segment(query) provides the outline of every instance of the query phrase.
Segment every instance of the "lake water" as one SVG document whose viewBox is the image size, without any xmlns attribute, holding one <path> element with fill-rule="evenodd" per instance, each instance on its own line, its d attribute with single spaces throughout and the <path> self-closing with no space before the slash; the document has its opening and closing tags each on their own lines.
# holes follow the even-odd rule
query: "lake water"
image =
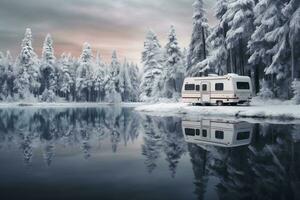
<svg viewBox="0 0 300 200">
<path fill-rule="evenodd" d="M 280 125 L 264 123 L 253 124 L 233 119 L 212 119 L 200 118 L 194 119 L 175 117 L 151 117 L 134 112 L 132 108 L 101 107 L 103 108 L 68 108 L 50 109 L 30 108 L 0 109 L 0 200 L 21 199 L 126 199 L 134 200 L 139 199 L 153 200 L 160 199 L 229 199 L 300 199 L 300 125 L 287 123 Z"/>
</svg>

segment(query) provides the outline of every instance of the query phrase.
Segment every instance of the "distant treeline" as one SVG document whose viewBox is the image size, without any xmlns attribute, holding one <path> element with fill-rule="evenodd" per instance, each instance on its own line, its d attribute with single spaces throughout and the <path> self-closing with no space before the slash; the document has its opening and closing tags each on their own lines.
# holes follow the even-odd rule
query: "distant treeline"
<svg viewBox="0 0 300 200">
<path fill-rule="evenodd" d="M 80 58 L 76 59 L 69 54 L 63 53 L 59 59 L 56 59 L 54 55 L 53 42 L 49 33 L 46 37 L 43 47 L 42 57 L 39 59 L 32 46 L 32 37 L 31 30 L 27 29 L 22 43 L 21 52 L 14 63 L 11 56 L 8 51 L 6 57 L 0 52 L 0 96 L 1 100 L 11 101 L 12 100 L 18 101 L 26 100 L 50 102 L 56 101 L 60 98 L 69 101 L 104 101 L 108 102 L 135 101 L 139 101 L 139 89 L 140 81 L 138 68 L 136 64 L 128 63 L 126 60 L 121 64 L 118 60 L 115 50 L 113 53 L 111 63 L 107 64 L 102 61 L 98 53 L 94 58 L 91 47 L 88 43 L 84 44 Z"/>
</svg>

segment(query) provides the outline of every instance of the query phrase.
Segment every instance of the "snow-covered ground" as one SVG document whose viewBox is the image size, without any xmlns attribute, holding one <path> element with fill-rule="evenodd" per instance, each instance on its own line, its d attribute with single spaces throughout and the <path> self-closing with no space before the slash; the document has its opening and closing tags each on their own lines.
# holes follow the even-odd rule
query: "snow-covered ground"
<svg viewBox="0 0 300 200">
<path fill-rule="evenodd" d="M 266 101 L 255 99 L 250 106 L 224 106 L 220 107 L 216 106 L 192 106 L 189 104 L 178 102 L 180 103 L 160 103 L 148 105 L 141 105 L 134 109 L 137 111 L 147 113 L 153 115 L 165 116 L 182 115 L 212 116 L 225 117 L 255 118 L 266 118 L 287 120 L 296 119 L 300 119 L 300 105 L 295 105 L 290 101 L 282 102 L 278 100 L 272 100 Z"/>
</svg>

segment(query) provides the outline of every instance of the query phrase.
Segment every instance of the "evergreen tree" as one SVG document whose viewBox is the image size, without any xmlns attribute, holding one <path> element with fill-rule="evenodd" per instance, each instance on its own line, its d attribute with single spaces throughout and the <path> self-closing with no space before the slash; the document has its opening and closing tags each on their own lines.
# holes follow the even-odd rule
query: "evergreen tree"
<svg viewBox="0 0 300 200">
<path fill-rule="evenodd" d="M 132 90 L 131 97 L 130 101 L 135 102 L 139 101 L 140 92 L 140 88 L 139 88 L 141 83 L 140 79 L 139 70 L 138 66 L 132 63 L 131 62 L 129 69 L 129 74 L 130 74 Z"/>
<path fill-rule="evenodd" d="M 292 84 L 292 87 L 294 95 L 293 100 L 294 100 L 296 104 L 300 104 L 300 81 L 298 80 L 294 80 Z"/>
<path fill-rule="evenodd" d="M 146 39 L 144 43 L 144 50 L 142 54 L 143 72 L 143 74 L 140 89 L 141 87 L 141 91 L 140 100 L 143 101 L 148 101 L 152 99 L 157 97 L 161 88 L 159 84 L 163 70 L 162 61 L 162 56 L 161 45 L 160 45 L 156 35 L 153 31 L 149 30 L 146 36 Z"/>
<path fill-rule="evenodd" d="M 229 51 L 230 55 L 230 73 L 236 73 L 242 75 L 249 74 L 249 69 L 246 68 L 247 62 L 249 56 L 247 50 L 247 43 L 250 38 L 254 28 L 253 25 L 254 15 L 253 11 L 254 7 L 254 0 L 228 0 L 227 9 L 223 16 L 222 23 L 228 25 L 228 30 L 226 34 L 226 46 Z"/>
<path fill-rule="evenodd" d="M 267 39 L 266 34 L 270 33 L 280 25 L 281 17 L 280 12 L 280 8 L 278 7 L 279 1 L 262 0 L 257 3 L 254 8 L 254 25 L 256 26 L 255 30 L 250 39 L 248 43 L 248 47 L 251 55 L 248 62 L 252 67 L 255 74 L 255 80 L 256 92 L 258 92 L 258 87 L 259 79 L 262 79 L 264 76 L 264 69 L 271 64 L 274 53 L 271 49 L 274 43 Z M 269 75 L 265 81 L 270 82 L 262 85 L 266 87 L 271 87 L 267 90 L 271 92 L 272 86 L 271 79 Z M 264 88 L 265 91 L 268 88 Z"/>
<path fill-rule="evenodd" d="M 295 56 L 300 54 L 300 5 L 300 1 L 298 0 L 290 0 L 290 2 L 284 7 L 283 12 L 284 16 L 288 18 L 289 32 L 289 43 L 291 50 L 291 80 L 293 80 L 296 78 L 300 78 L 300 59 Z"/>
<path fill-rule="evenodd" d="M 4 100 L 8 101 L 13 100 L 13 94 L 14 80 L 15 78 L 13 68 L 12 59 L 11 55 L 9 51 L 8 50 L 5 56 L 4 55 L 1 51 L 0 54 L 0 86 L 1 84 L 0 91 L 0 100 Z"/>
<path fill-rule="evenodd" d="M 120 79 L 119 81 L 120 68 L 121 66 L 117 58 L 117 56 L 116 51 L 113 51 L 112 58 L 112 60 L 109 68 L 106 82 L 105 87 L 106 94 L 105 99 L 107 102 L 114 103 L 118 103 L 122 101 L 122 98 L 120 92 Z"/>
<path fill-rule="evenodd" d="M 106 67 L 105 63 L 102 62 L 101 58 L 99 53 L 97 53 L 96 60 L 96 70 L 94 76 L 94 84 L 96 95 L 96 101 L 102 101 L 104 100 L 105 92 L 105 81 L 106 71 Z"/>
<path fill-rule="evenodd" d="M 205 15 L 204 6 L 203 0 L 195 0 L 194 4 L 193 5 L 194 9 L 193 22 L 193 30 L 190 44 L 189 51 L 187 58 L 187 70 L 189 75 L 199 76 L 200 75 L 197 64 L 202 61 L 206 59 L 208 51 L 208 46 L 206 42 L 207 37 L 209 34 L 209 30 L 208 21 Z"/>
<path fill-rule="evenodd" d="M 22 42 L 20 56 L 19 54 L 18 58 L 16 62 L 17 72 L 17 77 L 15 83 L 15 88 L 18 92 L 18 97 L 21 99 L 32 99 L 33 95 L 36 96 L 39 94 L 40 83 L 39 62 L 36 54 L 32 46 L 32 38 L 31 29 L 27 28 L 29 29 L 26 29 L 25 36 Z"/>
<path fill-rule="evenodd" d="M 90 44 L 86 43 L 84 43 L 82 53 L 79 60 L 79 65 L 76 71 L 76 78 L 75 83 L 76 81 L 76 87 L 77 101 L 89 101 L 91 98 L 91 93 L 92 87 L 93 81 L 92 83 L 93 69 L 93 59 L 92 50 Z"/>
<path fill-rule="evenodd" d="M 282 1 L 276 0 L 273 1 L 269 0 L 262 0 L 257 3 L 254 10 L 255 16 L 255 21 L 256 29 L 252 36 L 248 46 L 252 55 L 249 60 L 249 63 L 256 67 L 261 66 L 262 70 L 265 72 L 266 78 L 270 83 L 268 84 L 275 97 L 284 98 L 291 96 L 291 92 L 288 89 L 293 77 L 297 74 L 295 67 L 300 62 L 295 57 L 296 53 L 300 52 L 299 39 L 296 39 L 299 34 L 299 11 L 299 1 L 291 0 L 286 0 Z"/>
<path fill-rule="evenodd" d="M 178 98 L 180 97 L 181 89 L 183 83 L 184 75 L 184 67 L 183 63 L 182 58 L 183 57 L 179 46 L 178 47 L 178 43 L 174 26 L 171 26 L 169 36 L 168 38 L 169 40 L 165 48 L 165 66 L 162 78 L 163 84 L 162 97 L 179 99 Z"/>
<path fill-rule="evenodd" d="M 187 74 L 187 61 L 188 51 L 185 47 L 182 52 L 182 61 L 185 74 L 186 72 Z"/>
<path fill-rule="evenodd" d="M 125 59 L 120 71 L 119 77 L 120 83 L 120 89 L 123 103 L 124 102 L 129 102 L 131 100 L 131 96 L 133 92 L 133 88 L 131 82 L 131 78 L 129 72 L 129 64 L 126 59 Z"/>
<path fill-rule="evenodd" d="M 63 53 L 61 57 L 59 62 L 60 68 L 59 70 L 60 72 L 59 80 L 60 92 L 64 98 L 69 101 L 70 100 L 70 96 L 72 92 L 72 89 L 74 89 L 74 76 L 73 78 L 70 70 L 71 70 L 72 63 L 71 58 L 71 56 L 72 55 Z"/>
<path fill-rule="evenodd" d="M 3 86 L 0 89 L 0 96 L 1 100 L 4 100 L 6 95 L 5 93 L 5 89 L 3 87 L 6 87 L 4 86 L 6 79 L 6 77 L 4 76 L 6 65 L 6 61 L 4 56 L 2 52 L 0 52 L 0 85 Z"/>
<path fill-rule="evenodd" d="M 55 55 L 54 57 L 53 41 L 50 34 L 48 34 L 45 39 L 43 47 L 42 58 L 41 66 L 42 82 L 41 87 L 43 92 L 42 95 L 42 101 L 51 102 L 55 101 L 55 93 L 57 89 L 57 75 L 55 63 L 56 61 Z"/>
<path fill-rule="evenodd" d="M 208 55 L 206 59 L 198 63 L 197 67 L 195 69 L 198 71 L 193 71 L 190 73 L 198 73 L 196 72 L 205 73 L 209 72 L 212 73 L 217 73 L 218 75 L 222 75 L 227 74 L 228 68 L 227 64 L 228 56 L 228 52 L 226 46 L 226 37 L 228 24 L 222 22 L 222 20 L 227 10 L 227 0 L 218 0 L 216 4 L 215 15 L 219 22 L 213 29 L 209 36 L 208 35 L 207 41 L 210 45 L 210 50 Z"/>
</svg>

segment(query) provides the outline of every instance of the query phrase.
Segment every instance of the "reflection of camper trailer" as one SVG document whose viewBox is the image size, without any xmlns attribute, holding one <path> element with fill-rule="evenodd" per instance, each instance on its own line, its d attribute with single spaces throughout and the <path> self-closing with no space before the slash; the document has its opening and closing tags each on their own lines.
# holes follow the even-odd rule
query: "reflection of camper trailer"
<svg viewBox="0 0 300 200">
<path fill-rule="evenodd" d="M 229 74 L 225 76 L 194 77 L 188 78 L 185 79 L 184 84 L 182 90 L 182 98 L 183 102 L 187 103 L 200 104 L 216 104 L 220 106 L 226 104 L 235 105 L 239 103 L 245 103 L 250 102 L 252 96 L 252 92 L 251 79 L 246 76 L 239 76 L 235 74 Z"/>
<path fill-rule="evenodd" d="M 252 125 L 248 123 L 244 122 L 229 122 L 218 120 L 202 120 L 200 121 L 183 121 L 182 124 L 183 131 L 186 142 L 191 143 L 206 145 L 211 145 L 225 147 L 235 147 L 250 144 L 252 135 Z"/>
</svg>

